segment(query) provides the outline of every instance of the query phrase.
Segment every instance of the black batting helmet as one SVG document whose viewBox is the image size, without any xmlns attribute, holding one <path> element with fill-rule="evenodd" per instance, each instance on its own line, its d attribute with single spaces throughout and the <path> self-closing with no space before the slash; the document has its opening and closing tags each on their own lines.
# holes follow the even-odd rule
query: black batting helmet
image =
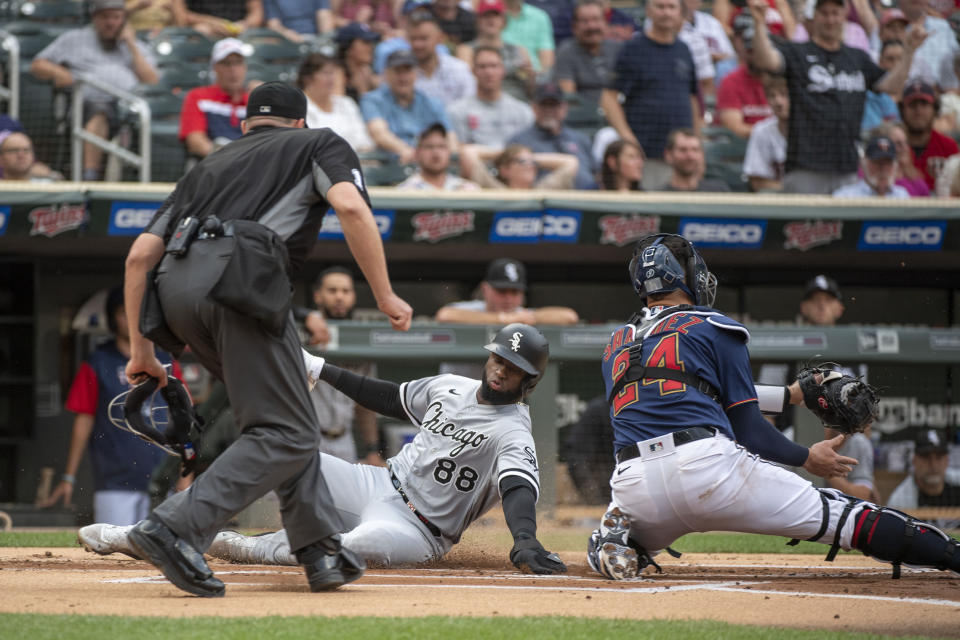
<svg viewBox="0 0 960 640">
<path fill-rule="evenodd" d="M 543 375 L 549 356 L 549 344 L 541 332 L 533 326 L 521 323 L 512 323 L 499 330 L 491 342 L 487 344 L 484 348 L 513 364 L 531 376 L 524 388 L 525 393 L 529 392 Z"/>
</svg>

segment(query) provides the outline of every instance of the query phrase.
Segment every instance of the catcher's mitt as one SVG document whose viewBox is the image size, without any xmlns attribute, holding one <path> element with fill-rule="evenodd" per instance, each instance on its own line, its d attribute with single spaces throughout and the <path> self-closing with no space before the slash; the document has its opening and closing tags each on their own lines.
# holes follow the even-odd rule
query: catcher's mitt
<svg viewBox="0 0 960 640">
<path fill-rule="evenodd" d="M 858 378 L 843 374 L 830 368 L 831 363 L 825 363 L 818 366 L 805 368 L 798 374 L 798 381 L 806 407 L 820 419 L 823 425 L 847 434 L 864 431 L 877 416 L 879 396 L 875 388 Z"/>
</svg>

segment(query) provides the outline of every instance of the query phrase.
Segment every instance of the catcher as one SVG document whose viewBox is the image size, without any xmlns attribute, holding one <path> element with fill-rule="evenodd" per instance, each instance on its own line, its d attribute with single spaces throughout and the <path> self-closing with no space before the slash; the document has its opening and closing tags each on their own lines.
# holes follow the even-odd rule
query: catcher
<svg viewBox="0 0 960 640">
<path fill-rule="evenodd" d="M 894 565 L 894 578 L 899 576 L 900 563 L 960 572 L 960 544 L 931 525 L 914 521 L 908 515 L 829 489 L 818 489 L 795 473 L 767 461 L 801 468 L 821 477 L 846 475 L 857 460 L 836 454 L 844 435 L 805 448 L 785 438 L 760 415 L 766 407 L 781 408 L 785 401 L 783 388 L 754 388 L 746 344 L 749 338 L 748 329 L 712 308 L 717 281 L 691 243 L 676 234 L 656 234 L 640 240 L 629 266 L 630 280 L 645 307 L 626 324 L 615 330 L 603 354 L 602 373 L 611 410 L 617 465 L 611 479 L 612 504 L 588 543 L 588 561 L 595 570 L 612 579 L 633 578 L 652 561 L 652 556 L 689 532 L 721 530 L 784 536 L 830 544 L 827 560 L 832 560 L 839 549 L 854 549 Z M 862 381 L 822 367 L 802 371 L 794 388 L 825 425 L 848 433 L 864 429 L 877 414 L 877 394 Z"/>
</svg>

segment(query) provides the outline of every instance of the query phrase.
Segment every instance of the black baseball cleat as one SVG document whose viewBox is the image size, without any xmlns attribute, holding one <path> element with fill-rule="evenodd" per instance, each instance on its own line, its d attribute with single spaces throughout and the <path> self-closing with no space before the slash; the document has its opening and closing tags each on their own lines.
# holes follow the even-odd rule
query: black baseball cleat
<svg viewBox="0 0 960 640">
<path fill-rule="evenodd" d="M 323 555 L 310 562 L 302 562 L 311 591 L 318 592 L 333 590 L 343 585 L 361 578 L 366 568 L 364 560 L 349 550 L 341 548 L 338 552 L 328 555 Z"/>
<path fill-rule="evenodd" d="M 223 597 L 225 590 L 225 584 L 215 577 L 200 553 L 188 543 L 180 538 L 163 523 L 147 518 L 132 528 L 128 535 L 129 543 L 137 552 L 160 570 L 169 581 L 182 590 L 201 597 Z"/>
</svg>

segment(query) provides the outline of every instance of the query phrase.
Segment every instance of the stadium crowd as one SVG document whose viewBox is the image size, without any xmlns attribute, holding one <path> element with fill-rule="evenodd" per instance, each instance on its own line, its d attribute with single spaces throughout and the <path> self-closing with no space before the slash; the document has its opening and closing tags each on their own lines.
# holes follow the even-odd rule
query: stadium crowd
<svg viewBox="0 0 960 640">
<path fill-rule="evenodd" d="M 0 165 L 4 180 L 54 180 L 69 174 L 67 109 L 49 109 L 58 96 L 69 96 L 81 73 L 142 97 L 151 106 L 154 181 L 176 180 L 193 163 L 240 136 L 249 91 L 260 82 L 277 79 L 299 86 L 309 98 L 308 126 L 333 128 L 351 144 L 369 170 L 368 183 L 414 189 L 570 188 L 574 189 L 773 192 L 889 197 L 960 196 L 960 1 L 860 0 L 714 0 L 709 8 L 690 0 L 546 0 L 31 0 L 10 3 L 0 29 L 20 41 L 21 67 L 13 70 L 5 47 L 3 77 L 21 73 L 21 119 L 0 116 Z M 89 133 L 136 151 L 136 124 L 129 103 L 86 83 L 82 90 L 83 127 Z M 110 154 L 87 142 L 82 155 L 82 179 L 133 179 Z"/>
</svg>

